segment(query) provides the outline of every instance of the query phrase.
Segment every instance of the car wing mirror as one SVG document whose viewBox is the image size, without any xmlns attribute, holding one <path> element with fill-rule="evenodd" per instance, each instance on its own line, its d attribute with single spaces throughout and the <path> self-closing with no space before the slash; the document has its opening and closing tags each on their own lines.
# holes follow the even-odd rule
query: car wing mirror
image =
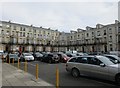
<svg viewBox="0 0 120 88">
<path fill-rule="evenodd" d="M 118 60 L 115 60 L 115 63 L 118 63 Z"/>
<path fill-rule="evenodd" d="M 103 63 L 100 64 L 101 67 L 105 67 L 105 64 Z"/>
</svg>

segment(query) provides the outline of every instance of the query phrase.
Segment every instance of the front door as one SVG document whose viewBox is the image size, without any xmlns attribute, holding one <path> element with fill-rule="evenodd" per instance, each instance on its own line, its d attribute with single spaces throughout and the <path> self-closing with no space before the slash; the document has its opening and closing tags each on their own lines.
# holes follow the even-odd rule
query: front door
<svg viewBox="0 0 120 88">
<path fill-rule="evenodd" d="M 89 57 L 89 59 L 88 63 L 90 64 L 90 69 L 89 67 L 90 71 L 90 75 L 97 78 L 108 79 L 109 77 L 108 67 L 107 66 L 103 66 L 103 67 L 99 65 L 102 63 L 99 59 L 98 59 L 94 57 Z"/>
</svg>

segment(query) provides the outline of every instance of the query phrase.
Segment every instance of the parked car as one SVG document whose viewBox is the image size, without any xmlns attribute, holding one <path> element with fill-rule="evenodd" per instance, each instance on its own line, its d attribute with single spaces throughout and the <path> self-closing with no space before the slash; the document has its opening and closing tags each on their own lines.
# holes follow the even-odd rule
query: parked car
<svg viewBox="0 0 120 88">
<path fill-rule="evenodd" d="M 81 53 L 76 53 L 77 57 L 78 56 L 89 55 L 86 53 L 79 52 Z"/>
<path fill-rule="evenodd" d="M 7 57 L 7 61 L 8 63 L 10 58 L 10 62 L 12 62 L 13 58 L 15 62 L 19 60 L 17 59 L 20 59 L 17 54 L 8 54 Z"/>
<path fill-rule="evenodd" d="M 5 59 L 7 57 L 8 53 L 6 52 L 4 53 L 3 54 L 3 58 Z"/>
<path fill-rule="evenodd" d="M 59 59 L 60 57 L 60 62 L 66 63 L 66 62 L 71 58 L 66 55 L 67 54 L 59 53 L 58 53 Z"/>
<path fill-rule="evenodd" d="M 27 52 L 30 53 L 32 55 L 34 55 L 34 52 Z"/>
<path fill-rule="evenodd" d="M 0 52 L 0 58 L 1 58 L 4 60 L 2 61 L 6 61 L 6 58 L 8 54 L 7 52 Z"/>
<path fill-rule="evenodd" d="M 34 56 L 35 60 L 40 60 L 43 56 L 44 55 L 38 52 L 36 52 L 35 54 L 34 52 Z"/>
<path fill-rule="evenodd" d="M 119 57 L 115 55 L 104 54 L 106 55 L 103 55 L 107 57 L 114 63 L 120 63 L 120 57 Z"/>
<path fill-rule="evenodd" d="M 67 53 L 65 54 L 69 57 L 76 57 L 78 55 L 71 53 Z"/>
<path fill-rule="evenodd" d="M 27 60 L 28 61 L 33 61 L 34 59 L 33 55 L 29 53 L 22 53 L 21 57 L 20 55 L 20 60 L 23 61 Z"/>
<path fill-rule="evenodd" d="M 98 55 L 96 56 L 84 56 L 74 57 L 69 60 L 68 61 L 66 65 L 66 70 L 71 73 L 73 77 L 78 77 L 80 75 L 84 75 L 98 78 L 102 79 L 101 78 L 106 80 L 107 78 L 107 80 L 116 81 L 119 85 L 120 83 L 120 70 L 117 69 L 119 69 L 119 65 L 118 63 L 114 63 L 108 58 L 104 56 Z"/>
<path fill-rule="evenodd" d="M 53 63 L 58 62 L 59 62 L 59 58 L 57 54 L 49 53 L 48 54 L 44 54 L 42 58 L 41 57 L 41 61 L 51 63 L 55 62 Z"/>
<path fill-rule="evenodd" d="M 102 55 L 102 52 L 90 52 L 89 55 Z"/>
</svg>

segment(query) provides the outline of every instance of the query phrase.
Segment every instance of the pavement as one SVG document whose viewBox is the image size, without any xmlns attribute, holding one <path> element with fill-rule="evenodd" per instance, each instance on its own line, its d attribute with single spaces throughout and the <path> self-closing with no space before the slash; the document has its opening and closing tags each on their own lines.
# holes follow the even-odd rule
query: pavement
<svg viewBox="0 0 120 88">
<path fill-rule="evenodd" d="M 56 66 L 58 66 L 59 70 L 59 84 L 60 84 L 59 88 L 62 87 L 74 87 L 90 87 L 94 88 L 95 87 L 104 88 L 108 88 L 112 87 L 113 88 L 118 88 L 117 85 L 114 84 L 114 82 L 93 78 L 85 77 L 80 76 L 79 78 L 75 78 L 70 75 L 72 74 L 67 73 L 65 69 L 65 63 L 50 64 L 38 61 L 31 61 L 33 62 L 28 62 L 28 72 L 24 72 L 24 62 L 21 62 L 20 65 L 20 69 L 17 68 L 17 64 L 16 62 L 13 66 L 12 62 L 11 64 L 5 63 L 0 64 L 2 68 L 2 76 L 0 76 L 1 79 L 2 77 L 2 88 L 25 88 L 23 87 L 32 88 L 49 88 L 47 87 L 55 88 L 56 82 Z M 39 67 L 38 74 L 39 78 L 37 81 L 35 75 L 35 69 L 37 63 Z"/>
<path fill-rule="evenodd" d="M 42 86 L 43 87 L 44 86 L 46 88 L 52 86 L 50 87 L 54 87 L 55 86 L 39 78 L 36 80 L 36 77 L 29 73 L 25 72 L 24 71 L 17 68 L 7 63 L 2 63 L 2 86 L 3 88 L 9 86 L 9 88 L 14 88 L 16 86 L 27 86 L 25 87 L 30 86 Z"/>
</svg>

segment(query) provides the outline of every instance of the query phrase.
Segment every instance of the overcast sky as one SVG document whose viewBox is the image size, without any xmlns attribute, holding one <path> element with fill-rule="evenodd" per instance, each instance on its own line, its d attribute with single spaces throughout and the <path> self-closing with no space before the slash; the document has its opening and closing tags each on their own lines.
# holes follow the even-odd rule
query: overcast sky
<svg viewBox="0 0 120 88">
<path fill-rule="evenodd" d="M 39 27 L 41 26 L 46 28 L 50 28 L 54 30 L 58 29 L 59 31 L 63 31 L 68 32 L 71 30 L 77 30 L 77 28 L 81 28 L 85 29 L 86 26 L 96 27 L 94 26 L 98 23 L 103 24 L 107 24 L 114 23 L 114 21 L 118 19 L 118 3 L 116 2 L 2 2 L 2 8 L 0 14 L 1 12 L 2 16 L 0 16 L 1 21 L 2 20 L 7 21 L 11 20 L 13 22 L 30 25 L 32 24 Z"/>
</svg>

